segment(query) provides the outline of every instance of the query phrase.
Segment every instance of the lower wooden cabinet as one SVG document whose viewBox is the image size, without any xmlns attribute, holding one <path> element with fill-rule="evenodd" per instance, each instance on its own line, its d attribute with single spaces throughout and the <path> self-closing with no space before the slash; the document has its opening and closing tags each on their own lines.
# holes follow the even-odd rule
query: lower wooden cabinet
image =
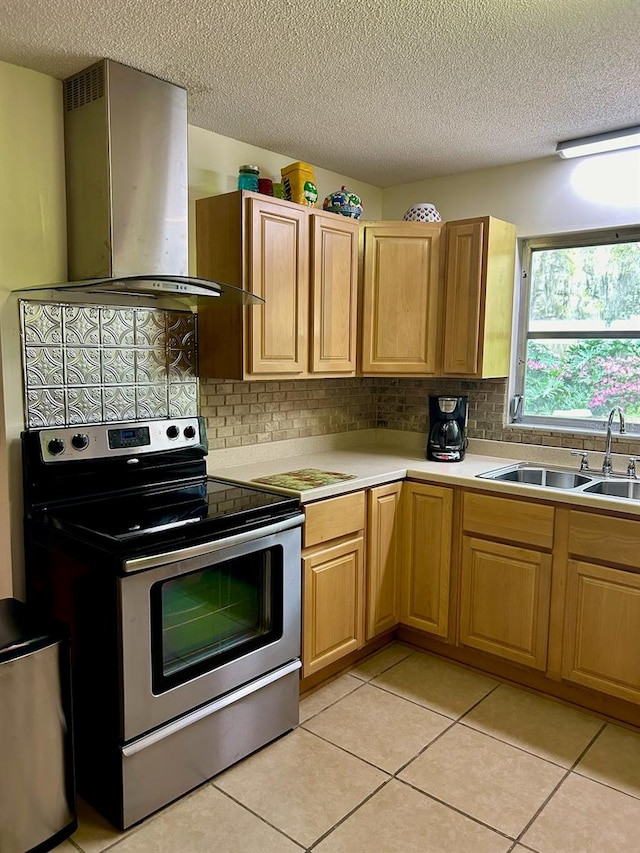
<svg viewBox="0 0 640 853">
<path fill-rule="evenodd" d="M 398 624 L 400 616 L 401 538 L 399 528 L 399 513 L 402 482 L 398 482 L 369 489 L 367 495 L 367 539 L 366 596 L 367 600 L 366 639 L 368 640 L 391 629 Z"/>
<path fill-rule="evenodd" d="M 453 489 L 406 481 L 403 485 L 402 498 L 402 562 L 401 623 L 440 637 L 449 638 L 449 601 L 451 561 L 453 503 Z"/>
<path fill-rule="evenodd" d="M 302 554 L 303 584 L 302 676 L 306 678 L 361 647 L 365 641 L 365 586 L 364 533 L 366 514 L 366 496 L 364 490 L 354 492 L 305 505 L 305 523 L 303 533 L 304 548 Z"/>
<path fill-rule="evenodd" d="M 303 632 L 302 641 L 303 677 L 307 677 L 362 646 L 364 642 L 364 540 L 362 536 L 355 536 L 331 546 L 315 550 L 302 558 L 303 566 Z"/>
<path fill-rule="evenodd" d="M 640 574 L 576 560 L 569 560 L 568 566 L 563 653 L 563 677 L 571 681 L 635 703 L 640 701 Z"/>
<path fill-rule="evenodd" d="M 541 670 L 546 669 L 552 562 L 551 555 L 530 549 L 464 536 L 462 546 L 460 612 L 460 643 Z"/>
<path fill-rule="evenodd" d="M 640 704 L 640 519 L 556 507 L 550 502 L 500 496 L 474 489 L 459 489 L 406 480 L 307 504 L 304 511 L 302 677 L 311 676 L 400 624 L 447 642 L 455 659 L 473 662 L 476 650 L 494 656 L 497 674 L 510 662 L 529 668 L 529 673 L 513 667 L 511 678 L 539 687 L 561 673 L 565 689 L 572 684 L 594 691 L 593 708 L 620 700 L 616 713 L 637 725 L 640 718 L 626 703 Z M 553 616 L 552 647 L 549 642 L 551 612 Z M 487 669 L 492 672 L 491 659 L 486 657 Z M 557 662 L 547 670 L 547 659 Z"/>
</svg>

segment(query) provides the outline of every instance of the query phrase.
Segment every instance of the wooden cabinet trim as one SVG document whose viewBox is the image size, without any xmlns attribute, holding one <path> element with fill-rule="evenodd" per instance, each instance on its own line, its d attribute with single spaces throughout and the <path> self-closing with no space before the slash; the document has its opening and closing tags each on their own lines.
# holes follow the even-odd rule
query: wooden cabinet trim
<svg viewBox="0 0 640 853">
<path fill-rule="evenodd" d="M 547 676 L 555 680 L 560 680 L 562 676 L 562 663 L 567 573 L 569 517 L 570 513 L 568 507 L 558 505 L 555 512 L 555 528 L 552 561 L 551 599 L 549 621 L 549 633 L 547 671 Z"/>
</svg>

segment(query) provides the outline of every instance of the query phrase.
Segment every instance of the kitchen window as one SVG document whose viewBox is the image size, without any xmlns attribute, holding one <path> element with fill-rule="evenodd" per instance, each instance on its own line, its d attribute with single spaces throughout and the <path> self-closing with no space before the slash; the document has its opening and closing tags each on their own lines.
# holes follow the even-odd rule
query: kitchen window
<svg viewBox="0 0 640 853">
<path fill-rule="evenodd" d="M 628 228 L 601 232 L 576 233 L 526 240 L 522 247 L 522 286 L 516 374 L 511 416 L 512 422 L 581 429 L 600 428 L 613 406 L 622 406 L 628 423 L 640 425 L 640 228 Z"/>
</svg>

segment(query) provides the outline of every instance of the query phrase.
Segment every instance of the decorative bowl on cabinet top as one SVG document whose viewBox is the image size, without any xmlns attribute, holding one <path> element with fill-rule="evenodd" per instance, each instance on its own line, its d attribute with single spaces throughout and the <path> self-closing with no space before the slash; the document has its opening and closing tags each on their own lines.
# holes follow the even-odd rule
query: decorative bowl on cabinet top
<svg viewBox="0 0 640 853">
<path fill-rule="evenodd" d="M 329 194 L 324 200 L 322 209 L 357 219 L 362 215 L 363 209 L 360 197 L 349 191 L 343 185 L 340 190 Z"/>
<path fill-rule="evenodd" d="M 434 205 L 430 203 L 416 203 L 407 209 L 403 217 L 403 221 L 434 222 L 438 222 L 442 221 L 440 214 Z"/>
</svg>

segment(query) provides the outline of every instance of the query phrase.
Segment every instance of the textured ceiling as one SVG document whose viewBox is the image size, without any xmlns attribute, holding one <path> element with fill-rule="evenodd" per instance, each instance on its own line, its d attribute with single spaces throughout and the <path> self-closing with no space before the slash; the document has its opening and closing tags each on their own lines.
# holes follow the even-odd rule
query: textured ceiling
<svg viewBox="0 0 640 853">
<path fill-rule="evenodd" d="M 191 124 L 382 187 L 473 169 L 523 161 L 551 155 L 558 141 L 640 123 L 640 0 L 374 0 L 368 4 L 358 0 L 100 0 L 3 0 L 0 33 L 0 59 L 63 78 L 106 56 L 186 87 Z"/>
</svg>

